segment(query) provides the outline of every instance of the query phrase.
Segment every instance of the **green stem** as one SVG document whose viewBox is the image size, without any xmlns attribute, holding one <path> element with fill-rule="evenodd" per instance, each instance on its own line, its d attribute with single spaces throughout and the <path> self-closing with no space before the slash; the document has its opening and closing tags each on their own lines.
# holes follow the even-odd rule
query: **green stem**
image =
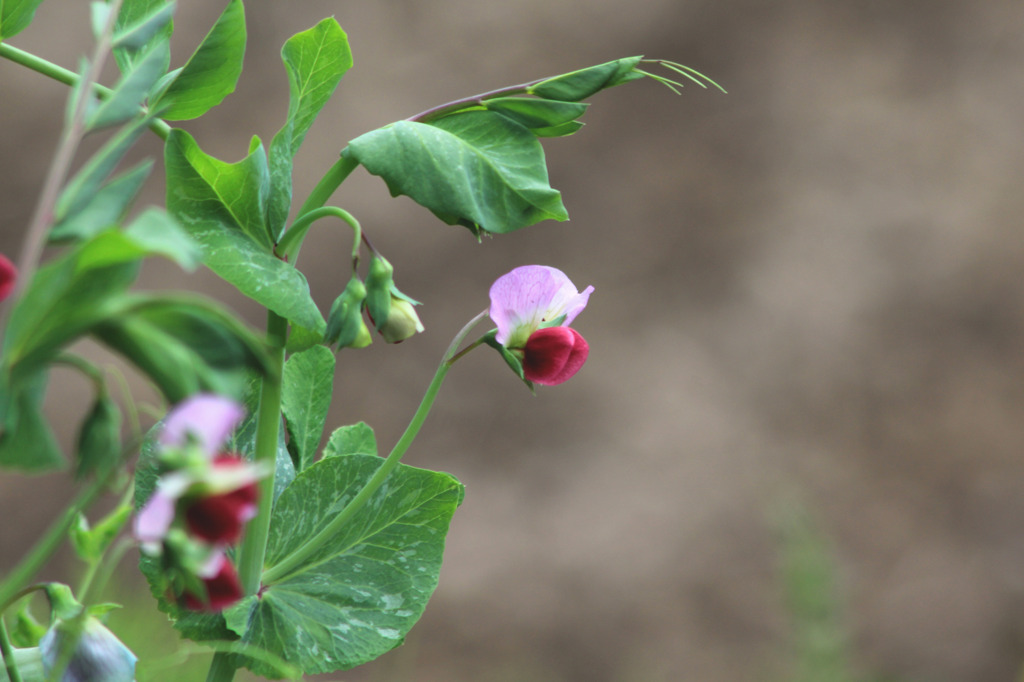
<svg viewBox="0 0 1024 682">
<path fill-rule="evenodd" d="M 306 200 L 299 209 L 297 221 L 301 219 L 307 213 L 313 210 L 324 206 L 331 196 L 354 169 L 358 166 L 358 162 L 348 154 L 344 153 L 347 149 L 342 151 L 341 158 L 331 167 L 312 191 Z"/>
<path fill-rule="evenodd" d="M 217 651 L 214 656 L 211 663 L 206 680 L 208 682 L 230 682 L 233 678 L 236 670 L 236 666 L 232 654 L 222 651 Z"/>
<path fill-rule="evenodd" d="M 80 77 L 77 73 L 55 64 L 38 56 L 15 47 L 5 42 L 0 42 L 0 57 L 21 65 L 63 84 L 73 87 L 79 83 Z M 161 119 L 155 119 L 149 123 L 149 129 L 165 141 L 172 127 Z M 114 92 L 109 88 L 97 83 L 92 83 L 92 90 L 101 101 L 108 98 Z"/>
<path fill-rule="evenodd" d="M 273 501 L 274 482 L 281 416 L 282 376 L 288 320 L 268 310 L 267 337 L 271 355 L 271 370 L 262 382 L 257 418 L 254 462 L 266 468 L 267 474 L 261 479 L 258 515 L 248 523 L 237 557 L 240 581 L 246 595 L 256 594 L 259 590 L 269 530 L 271 509 Z"/>
<path fill-rule="evenodd" d="M 236 556 L 240 583 L 246 595 L 257 594 L 260 588 L 260 579 L 263 571 L 273 498 L 277 454 L 281 414 L 282 375 L 287 335 L 287 320 L 268 309 L 267 340 L 270 350 L 270 370 L 262 382 L 257 418 L 254 461 L 265 468 L 267 474 L 261 479 L 258 514 L 248 523 Z M 215 654 L 207 675 L 207 682 L 229 682 L 233 679 L 237 666 L 231 653 L 220 651 Z"/>
<path fill-rule="evenodd" d="M 350 213 L 338 207 L 326 206 L 311 210 L 301 215 L 290 227 L 281 239 L 276 248 L 278 256 L 293 264 L 297 259 L 302 243 L 312 224 L 317 220 L 324 217 L 336 217 L 347 223 L 352 229 L 354 233 L 352 255 L 354 264 L 358 262 L 360 241 L 362 233 L 360 224 Z"/>
<path fill-rule="evenodd" d="M 398 465 L 428 416 L 445 377 L 454 362 L 466 353 L 457 353 L 458 348 L 473 327 L 488 314 L 484 311 L 471 320 L 456 336 L 446 351 L 432 380 L 418 408 L 405 431 L 388 456 L 354 498 L 316 535 L 263 574 L 263 585 L 272 585 L 301 572 L 304 563 L 335 535 L 369 500 Z M 470 345 L 475 347 L 479 342 Z"/>
<path fill-rule="evenodd" d="M 23 682 L 15 660 L 14 653 L 2 615 L 0 615 L 0 656 L 3 660 L 7 678 L 11 682 Z"/>
</svg>

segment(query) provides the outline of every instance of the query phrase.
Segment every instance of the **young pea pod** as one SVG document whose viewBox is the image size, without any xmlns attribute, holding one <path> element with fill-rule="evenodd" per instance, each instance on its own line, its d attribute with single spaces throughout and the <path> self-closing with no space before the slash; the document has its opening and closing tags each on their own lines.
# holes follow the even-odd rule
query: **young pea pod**
<svg viewBox="0 0 1024 682">
<path fill-rule="evenodd" d="M 346 288 L 333 303 L 328 318 L 325 340 L 328 345 L 335 345 L 339 348 L 349 347 L 360 348 L 367 346 L 373 341 L 362 315 L 362 306 L 367 297 L 367 288 L 357 276 L 353 276 Z"/>
</svg>

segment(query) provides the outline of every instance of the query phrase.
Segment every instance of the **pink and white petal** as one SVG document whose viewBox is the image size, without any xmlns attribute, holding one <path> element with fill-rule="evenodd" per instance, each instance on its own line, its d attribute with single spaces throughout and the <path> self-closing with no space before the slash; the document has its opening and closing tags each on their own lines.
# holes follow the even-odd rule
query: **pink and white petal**
<svg viewBox="0 0 1024 682">
<path fill-rule="evenodd" d="M 152 551 L 158 550 L 175 517 L 175 510 L 176 498 L 158 489 L 147 502 L 135 517 L 133 525 L 133 534 L 147 550 Z"/>
<path fill-rule="evenodd" d="M 495 339 L 503 345 L 525 343 L 526 338 L 544 322 L 562 315 L 567 307 L 574 307 L 574 317 L 585 307 L 589 292 L 581 299 L 576 287 L 562 271 L 549 266 L 531 265 L 516 268 L 496 280 L 490 290 L 491 305 L 489 313 L 499 329 Z"/>
<path fill-rule="evenodd" d="M 182 446 L 188 443 L 190 436 L 199 444 L 204 453 L 211 457 L 216 454 L 241 422 L 245 415 L 244 407 L 229 398 L 211 394 L 197 394 L 178 404 L 166 417 L 158 441 L 165 446 Z"/>
</svg>

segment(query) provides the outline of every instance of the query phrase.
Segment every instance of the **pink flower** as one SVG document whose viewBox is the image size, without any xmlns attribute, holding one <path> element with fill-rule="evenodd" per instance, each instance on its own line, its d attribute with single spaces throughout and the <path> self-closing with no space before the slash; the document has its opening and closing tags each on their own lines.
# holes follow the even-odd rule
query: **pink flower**
<svg viewBox="0 0 1024 682">
<path fill-rule="evenodd" d="M 0 301 L 6 299 L 14 289 L 18 272 L 14 264 L 4 255 L 0 253 Z"/>
<path fill-rule="evenodd" d="M 490 316 L 497 325 L 496 341 L 521 358 L 524 375 L 527 380 L 545 385 L 558 385 L 576 374 L 586 361 L 590 347 L 580 334 L 568 326 L 586 306 L 594 288 L 590 285 L 581 293 L 562 271 L 548 266 L 533 265 L 518 267 L 495 281 L 490 290 Z"/>
<path fill-rule="evenodd" d="M 262 473 L 260 468 L 236 455 L 219 453 L 244 416 L 244 409 L 234 401 L 214 395 L 199 395 L 182 402 L 168 414 L 158 438 L 162 448 L 161 461 L 169 470 L 159 477 L 153 494 L 137 515 L 134 522 L 134 534 L 148 553 L 159 554 L 165 537 L 174 524 L 182 520 L 191 534 L 207 543 L 220 545 L 237 543 L 244 524 L 256 514 L 259 490 L 256 484 Z"/>
<path fill-rule="evenodd" d="M 245 409 L 233 400 L 213 394 L 198 394 L 178 404 L 165 418 L 159 441 L 162 446 L 182 447 L 193 441 L 198 444 L 207 457 L 214 457 L 241 422 L 245 415 Z"/>
</svg>

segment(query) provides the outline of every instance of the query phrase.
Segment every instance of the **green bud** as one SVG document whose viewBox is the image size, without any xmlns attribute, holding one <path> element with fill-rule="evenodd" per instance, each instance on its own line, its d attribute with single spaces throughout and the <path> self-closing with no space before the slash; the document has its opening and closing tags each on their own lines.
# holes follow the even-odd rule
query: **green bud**
<svg viewBox="0 0 1024 682">
<path fill-rule="evenodd" d="M 386 342 L 391 343 L 397 343 L 425 330 L 413 306 L 409 301 L 393 296 L 390 301 L 390 313 L 384 324 L 377 327 Z"/>
<path fill-rule="evenodd" d="M 642 77 L 644 76 L 633 69 L 642 61 L 641 55 L 621 59 L 567 73 L 547 79 L 528 88 L 529 93 L 538 97 L 565 102 L 578 102 L 604 89 Z"/>
<path fill-rule="evenodd" d="M 386 259 L 375 254 L 372 259 L 370 264 L 366 282 L 367 293 L 366 298 L 367 311 L 379 331 L 389 317 L 392 295 L 391 291 L 393 286 L 393 267 Z"/>
<path fill-rule="evenodd" d="M 78 438 L 78 466 L 76 472 L 76 478 L 83 478 L 93 473 L 106 471 L 119 460 L 121 449 L 121 442 L 120 438 L 122 418 L 118 405 L 107 396 L 100 394 L 92 409 L 83 422 Z"/>
<path fill-rule="evenodd" d="M 358 277 L 354 276 L 349 283 L 333 304 L 329 314 L 325 340 L 328 345 L 336 345 L 340 348 L 345 347 L 364 347 L 373 341 L 363 319 L 362 312 L 363 303 L 367 296 L 367 288 Z M 366 343 L 358 344 L 365 339 L 369 339 Z"/>
</svg>

